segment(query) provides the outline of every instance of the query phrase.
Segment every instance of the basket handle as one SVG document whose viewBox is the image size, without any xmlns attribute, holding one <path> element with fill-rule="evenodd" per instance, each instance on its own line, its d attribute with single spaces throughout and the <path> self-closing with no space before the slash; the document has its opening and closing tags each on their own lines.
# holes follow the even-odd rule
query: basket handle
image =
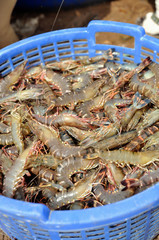
<svg viewBox="0 0 159 240">
<path fill-rule="evenodd" d="M 145 35 L 145 31 L 144 28 L 138 25 L 127 23 L 117 22 L 113 21 L 97 20 L 92 20 L 88 25 L 88 30 L 91 36 L 94 37 L 95 37 L 95 33 L 100 32 L 112 32 L 124 34 L 131 36 L 135 37 L 134 38 L 139 40 L 141 37 Z"/>
<path fill-rule="evenodd" d="M 130 53 L 134 56 L 134 60 L 132 60 L 136 63 L 139 63 L 141 60 L 141 53 L 142 41 L 146 35 L 143 27 L 133 24 L 117 22 L 113 21 L 97 20 L 92 20 L 88 25 L 88 32 L 90 36 L 88 43 L 89 43 L 89 50 L 90 48 L 89 54 L 90 56 L 94 56 L 96 54 L 96 50 L 103 48 L 104 49 L 106 45 L 98 44 L 96 44 L 95 34 L 98 32 L 113 32 L 128 35 L 134 37 L 134 48 L 132 49 L 129 48 L 128 52 L 126 49 L 127 48 L 122 47 L 118 47 L 118 50 L 116 50 L 117 52 L 120 48 L 120 53 L 124 51 L 126 53 Z M 122 62 L 122 56 L 120 56 L 120 62 Z"/>
</svg>

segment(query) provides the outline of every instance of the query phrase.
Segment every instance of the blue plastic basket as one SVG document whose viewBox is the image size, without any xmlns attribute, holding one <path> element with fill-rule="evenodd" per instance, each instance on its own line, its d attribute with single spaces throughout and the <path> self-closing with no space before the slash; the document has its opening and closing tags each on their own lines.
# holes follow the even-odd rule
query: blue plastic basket
<svg viewBox="0 0 159 240">
<path fill-rule="evenodd" d="M 0 196 L 0 226 L 5 233 L 9 235 L 13 240 L 15 238 L 21 240 L 27 239 L 30 240 L 47 240 L 51 239 L 56 240 L 102 240 L 106 239 L 117 240 L 129 239 L 138 240 L 146 240 L 153 239 L 159 232 L 159 183 L 146 190 L 129 198 L 119 202 L 100 207 L 80 210 L 50 211 L 45 205 L 20 201 Z M 75 59 L 79 56 L 86 55 L 91 57 L 96 55 L 102 50 L 106 50 L 112 46 L 119 55 L 117 61 L 123 63 L 128 61 L 138 63 L 148 55 L 157 63 L 159 60 L 159 40 L 146 35 L 144 29 L 139 26 L 130 24 L 108 21 L 98 21 L 91 21 L 87 27 L 61 30 L 38 35 L 18 42 L 0 50 L 0 70 L 3 75 L 7 74 L 26 59 L 28 59 L 29 64 L 34 65 L 51 61 L 69 58 Z M 96 32 L 112 32 L 126 34 L 134 37 L 135 41 L 135 48 L 130 48 L 101 44 L 97 44 L 95 38 Z"/>
<path fill-rule="evenodd" d="M 18 0 L 16 6 L 17 8 L 26 9 L 41 9 L 45 8 L 50 9 L 58 8 L 60 5 L 62 1 L 63 0 L 31 0 L 33 1 L 25 0 Z M 87 4 L 98 3 L 105 0 L 65 0 L 63 4 L 63 7 L 69 7 L 82 6 Z"/>
</svg>

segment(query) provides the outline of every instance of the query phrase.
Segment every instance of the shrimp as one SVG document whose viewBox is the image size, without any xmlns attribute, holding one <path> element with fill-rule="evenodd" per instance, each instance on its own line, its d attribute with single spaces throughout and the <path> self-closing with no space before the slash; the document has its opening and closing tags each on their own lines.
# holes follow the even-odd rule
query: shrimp
<svg viewBox="0 0 159 240">
<path fill-rule="evenodd" d="M 94 172 L 91 171 L 86 175 L 87 176 L 76 183 L 75 183 L 73 187 L 71 187 L 68 191 L 64 191 L 56 194 L 50 197 L 48 200 L 47 204 L 49 208 L 53 210 L 54 209 L 60 208 L 62 206 L 67 204 L 72 203 L 77 200 L 79 200 L 85 197 L 89 194 L 90 194 L 92 189 L 92 185 L 98 170 L 94 170 Z"/>
<path fill-rule="evenodd" d="M 6 174 L 4 180 L 4 184 L 3 195 L 4 195 L 11 198 L 12 196 L 13 198 L 14 192 L 15 192 L 22 177 L 25 173 L 25 167 L 27 160 L 28 155 L 30 154 L 33 147 L 35 143 L 34 141 L 30 146 L 25 149 L 24 150 L 18 157 L 13 164 L 9 170 Z"/>
<path fill-rule="evenodd" d="M 11 115 L 12 123 L 11 130 L 12 128 L 12 133 L 13 141 L 15 145 L 19 150 L 20 154 L 24 151 L 24 145 L 22 132 L 21 123 L 22 125 L 22 120 L 20 115 L 16 109 L 14 110 L 12 110 Z"/>
<path fill-rule="evenodd" d="M 24 61 L 23 63 L 18 66 L 9 74 L 1 80 L 0 85 L 0 93 L 4 94 L 3 95 L 10 91 L 11 89 L 10 90 L 11 86 L 12 86 L 18 82 L 21 75 L 22 74 L 27 61 Z"/>
<path fill-rule="evenodd" d="M 7 172 L 11 167 L 13 163 L 13 162 L 7 154 L 5 154 L 1 149 L 0 151 L 0 160 L 1 170 L 4 175 L 7 173 Z"/>
<path fill-rule="evenodd" d="M 101 52 L 102 54 L 94 56 L 94 57 L 89 58 L 79 57 L 80 61 L 83 65 L 89 65 L 89 64 L 98 62 L 102 60 L 108 61 L 106 60 L 110 59 L 108 60 L 113 60 L 114 56 L 113 49 L 110 48 L 110 49 Z"/>
<path fill-rule="evenodd" d="M 47 168 L 43 166 L 38 166 L 40 167 L 33 167 L 29 170 L 34 174 L 39 176 L 38 177 L 42 180 L 44 180 L 48 182 L 54 180 L 55 176 L 54 178 L 55 174 L 55 171 L 51 169 Z"/>
<path fill-rule="evenodd" d="M 28 123 L 31 130 L 49 149 L 51 154 L 56 158 L 63 159 L 61 158 L 66 158 L 72 156 L 81 155 L 82 151 L 83 153 L 83 148 L 78 146 L 72 146 L 64 144 L 60 139 L 58 134 L 56 130 L 52 128 L 46 126 L 34 120 L 28 119 Z"/>
<path fill-rule="evenodd" d="M 106 168 L 107 166 L 107 173 L 108 181 L 112 184 L 119 189 L 121 186 L 121 182 L 124 178 L 124 174 L 121 168 L 119 167 L 114 163 L 107 163 Z"/>
<path fill-rule="evenodd" d="M 129 131 L 132 130 L 136 128 L 138 129 L 138 126 L 137 128 L 138 123 L 140 120 L 144 112 L 146 111 L 147 107 L 145 107 L 141 109 L 138 109 L 132 117 L 132 118 L 129 122 L 127 126 L 127 129 L 125 130 Z"/>
<path fill-rule="evenodd" d="M 117 83 L 115 84 L 117 85 L 116 88 L 118 88 L 124 86 L 125 83 L 129 82 L 132 77 L 135 73 L 139 73 L 140 72 L 152 62 L 153 61 L 149 58 L 151 57 L 147 57 L 147 58 L 143 60 L 144 61 L 140 63 L 137 67 L 130 71 L 130 72 L 121 74 L 119 78 Z"/>
<path fill-rule="evenodd" d="M 11 163 L 12 166 L 12 162 L 10 161 L 15 161 L 19 154 L 19 152 L 15 145 L 11 146 L 10 146 L 6 148 L 4 146 L 3 151 L 6 157 L 7 155 L 8 158 L 10 163 L 9 164 Z M 8 169 L 10 168 L 9 166 Z"/>
<path fill-rule="evenodd" d="M 53 71 L 49 69 L 45 69 L 42 78 L 44 78 L 47 83 L 51 85 L 56 86 L 60 91 L 62 95 L 67 94 L 65 93 L 69 93 L 71 92 L 70 88 L 71 89 L 70 83 L 65 77 L 60 74 Z"/>
<path fill-rule="evenodd" d="M 80 74 L 76 76 L 76 75 L 72 78 L 71 79 L 71 80 L 75 80 L 75 81 L 72 85 L 72 90 L 74 91 L 78 89 L 80 89 L 90 84 L 92 84 L 93 81 L 90 75 L 91 74 L 86 73 L 82 73 Z"/>
<path fill-rule="evenodd" d="M 56 175 L 56 179 L 62 186 L 66 188 L 72 186 L 73 186 L 73 184 L 71 180 L 69 179 L 74 173 L 79 171 L 81 170 L 85 170 L 97 167 L 99 163 L 99 161 L 98 159 L 90 160 L 86 160 L 82 157 L 74 157 L 63 160 L 59 165 L 58 164 L 56 171 L 57 171 Z"/>
<path fill-rule="evenodd" d="M 64 128 L 68 133 L 68 134 L 74 138 L 78 141 L 79 141 L 79 142 L 84 140 L 86 137 L 90 137 L 92 135 L 92 131 L 81 130 L 81 129 L 74 127 L 65 126 Z"/>
<path fill-rule="evenodd" d="M 104 125 L 99 128 L 97 128 L 94 132 L 93 131 L 91 135 L 86 137 L 85 139 L 80 142 L 80 145 L 86 148 L 87 147 L 93 146 L 98 142 L 104 139 L 111 137 L 115 135 L 119 132 L 120 124 L 118 123 L 114 124 L 116 123 L 111 123 L 107 126 L 104 126 Z"/>
<path fill-rule="evenodd" d="M 25 74 L 25 77 L 28 78 L 37 78 L 42 74 L 43 68 L 40 64 L 39 66 L 36 66 L 29 68 Z"/>
<path fill-rule="evenodd" d="M 138 179 L 139 178 L 133 178 L 125 179 L 122 181 L 121 182 L 122 185 L 125 186 L 122 190 L 124 191 L 131 188 L 137 188 L 137 187 L 141 188 L 146 186 L 151 185 L 159 181 L 159 167 L 158 169 L 151 172 L 151 171 L 148 172 L 142 176 Z"/>
<path fill-rule="evenodd" d="M 58 191 L 63 192 L 61 191 L 65 191 L 65 188 L 59 184 L 57 182 L 56 184 L 54 180 L 49 181 L 45 179 L 43 179 L 40 184 L 39 187 L 44 188 L 49 188 L 49 187 L 56 190 L 56 193 Z"/>
<path fill-rule="evenodd" d="M 130 169 L 130 165 L 129 167 L 128 165 L 126 169 L 126 165 L 123 170 L 123 171 L 125 175 L 124 179 L 122 180 L 132 178 L 140 178 L 143 174 L 145 170 L 139 166 L 140 167 L 136 166 L 132 166 Z"/>
<path fill-rule="evenodd" d="M 95 80 L 91 85 L 87 86 L 84 88 L 78 91 L 74 91 L 74 92 L 67 93 L 59 97 L 53 101 L 52 100 L 52 105 L 55 106 L 66 106 L 73 103 L 76 104 L 79 102 L 83 102 L 89 100 L 93 97 L 98 93 L 99 89 L 102 85 L 104 82 L 104 80 Z"/>
<path fill-rule="evenodd" d="M 38 96 L 42 94 L 42 92 L 39 92 L 39 90 L 35 88 L 33 89 L 28 89 L 20 91 L 15 92 L 9 95 L 5 96 L 4 97 L 0 99 L 0 104 L 1 104 L 11 101 L 24 101 L 24 100 L 37 98 Z"/>
<path fill-rule="evenodd" d="M 115 98 L 107 101 L 106 102 L 104 105 L 104 110 L 105 110 L 107 115 L 111 122 L 115 122 L 114 123 L 119 121 L 119 118 L 117 114 L 118 110 L 117 106 L 121 106 L 129 104 L 133 101 L 132 100 L 126 99 L 120 99 L 122 98 L 118 99 Z"/>
<path fill-rule="evenodd" d="M 42 98 L 44 98 L 45 99 L 47 104 L 50 105 L 51 104 L 51 100 L 52 102 L 56 97 L 52 89 L 47 83 L 43 81 L 43 85 L 42 83 L 40 87 L 42 88 L 42 90 L 43 94 L 39 97 Z"/>
<path fill-rule="evenodd" d="M 159 88 L 159 72 L 158 74 L 159 68 L 159 64 L 154 62 L 150 64 L 149 67 L 152 72 L 153 72 L 155 76 L 155 79 L 156 83 L 155 81 L 156 88 Z"/>
<path fill-rule="evenodd" d="M 144 83 L 140 81 L 139 81 L 137 73 L 135 74 L 134 74 L 129 85 L 132 90 L 136 92 L 137 91 L 143 95 L 144 96 L 150 99 L 150 100 L 155 106 L 159 107 L 159 94 L 158 89 L 156 89 L 152 86 Z"/>
<path fill-rule="evenodd" d="M 39 186 L 33 186 L 31 187 L 25 187 L 24 189 L 26 197 L 25 196 L 25 201 L 35 202 L 36 198 L 39 194 L 40 193 L 42 192 L 42 188 Z"/>
<path fill-rule="evenodd" d="M 132 151 L 140 150 L 140 149 L 144 143 L 147 138 L 152 135 L 158 131 L 159 131 L 159 122 L 156 122 L 154 125 L 144 129 L 140 131 L 139 135 L 130 141 L 124 148 L 125 150 Z"/>
<path fill-rule="evenodd" d="M 68 133 L 66 130 L 61 130 L 60 128 L 60 137 L 62 141 L 63 142 L 70 145 L 76 145 L 74 140 L 73 139 Z"/>
<path fill-rule="evenodd" d="M 105 139 L 105 138 L 102 140 L 98 142 L 93 145 L 92 143 L 92 147 L 93 146 L 97 149 L 111 149 L 115 148 L 120 147 L 129 142 L 136 137 L 137 133 L 138 132 L 134 130 L 132 131 L 126 132 L 119 134 L 113 136 Z"/>
<path fill-rule="evenodd" d="M 49 126 L 59 127 L 62 126 L 67 126 L 76 127 L 84 130 L 88 130 L 90 127 L 90 125 L 83 119 L 79 117 L 78 117 L 76 113 L 72 111 L 66 111 L 66 110 L 57 115 L 42 116 L 34 114 L 31 115 L 39 122 L 43 124 L 45 124 Z"/>
<path fill-rule="evenodd" d="M 147 138 L 145 141 L 146 142 L 144 146 L 143 148 L 142 146 L 142 151 L 153 150 L 159 150 L 159 132 L 157 132 Z"/>
<path fill-rule="evenodd" d="M 107 61 L 107 59 L 113 59 L 113 54 L 112 49 L 108 49 L 107 51 L 102 52 L 102 54 L 94 57 L 90 58 L 86 56 L 87 57 L 80 57 L 79 59 L 71 60 L 73 59 L 65 60 L 58 62 L 49 63 L 45 66 L 48 68 L 54 69 L 55 70 L 66 71 L 70 71 L 74 69 L 78 68 L 83 65 L 88 65 L 95 62 L 103 60 Z"/>
<path fill-rule="evenodd" d="M 32 108 L 33 112 L 37 115 L 42 115 L 42 117 L 45 113 L 46 115 L 47 110 L 47 106 L 45 105 L 33 105 Z"/>
<path fill-rule="evenodd" d="M 43 166 L 49 168 L 56 169 L 56 168 L 61 161 L 58 159 L 54 158 L 51 154 L 47 154 L 43 155 L 37 154 L 39 155 L 32 155 L 28 157 L 28 163 L 26 165 L 27 170 L 29 168 L 35 167 L 33 168 L 35 168 L 39 166 Z"/>
<path fill-rule="evenodd" d="M 143 130 L 141 129 L 146 128 L 152 125 L 158 121 L 159 121 L 159 109 L 154 109 L 151 111 L 146 113 L 146 115 L 145 115 L 143 120 L 139 125 L 137 128 L 138 131 Z"/>
<path fill-rule="evenodd" d="M 91 118 L 92 116 L 92 115 L 91 111 L 95 109 L 99 109 L 103 108 L 104 105 L 107 100 L 106 96 L 100 95 L 97 96 L 90 100 L 84 102 L 77 105 L 75 109 L 78 114 L 79 115 L 83 117 L 84 118 Z"/>
<path fill-rule="evenodd" d="M 147 99 L 141 100 L 141 95 L 137 92 L 134 96 L 133 100 L 133 104 L 123 113 L 122 113 L 120 117 L 121 117 L 121 118 L 120 122 L 123 129 L 123 130 L 125 129 L 132 118 L 132 117 L 135 113 L 138 110 L 136 109 L 140 109 L 144 107 L 148 104 L 150 103 L 149 99 Z"/>
<path fill-rule="evenodd" d="M 97 198 L 101 203 L 105 205 L 108 204 L 123 200 L 133 195 L 134 191 L 130 189 L 128 189 L 128 190 L 124 192 L 120 190 L 114 191 L 115 192 L 108 191 L 107 192 L 101 184 L 99 184 L 93 187 L 93 192 Z"/>
<path fill-rule="evenodd" d="M 65 71 L 69 71 L 73 69 L 78 67 L 80 64 L 79 62 L 75 60 L 69 59 L 70 60 L 65 60 L 57 62 L 48 63 L 46 64 L 46 68 L 56 70 Z"/>
<path fill-rule="evenodd" d="M 12 145 L 13 143 L 13 138 L 12 133 L 3 133 L 5 134 L 0 134 L 0 145 Z"/>
<path fill-rule="evenodd" d="M 158 159 L 159 159 L 159 151 L 154 151 L 138 152 L 134 152 L 123 150 L 114 150 L 112 151 L 100 150 L 95 154 L 89 155 L 94 157 L 96 157 L 94 156 L 101 158 L 104 163 L 111 162 L 120 163 L 124 165 L 128 164 L 145 166 L 153 162 Z M 88 155 L 87 158 L 89 159 Z"/>
</svg>

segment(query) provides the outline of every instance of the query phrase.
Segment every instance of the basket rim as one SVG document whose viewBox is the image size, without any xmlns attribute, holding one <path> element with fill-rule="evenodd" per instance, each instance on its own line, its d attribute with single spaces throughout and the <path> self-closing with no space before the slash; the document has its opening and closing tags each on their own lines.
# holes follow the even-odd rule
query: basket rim
<svg viewBox="0 0 159 240">
<path fill-rule="evenodd" d="M 0 195 L 0 212 L 5 215 L 7 214 L 14 217 L 14 214 L 19 217 L 25 217 L 25 221 L 32 219 L 38 220 L 39 223 L 46 224 L 51 224 L 58 229 L 60 224 L 62 229 L 77 228 L 77 223 L 84 228 L 86 224 L 90 229 L 93 224 L 97 224 L 100 226 L 110 224 L 110 218 L 113 225 L 117 222 L 125 222 L 126 219 L 133 218 L 136 216 L 141 215 L 153 209 L 159 202 L 159 183 L 158 183 L 139 193 L 121 201 L 93 208 L 84 209 L 80 210 L 55 210 L 53 211 L 43 204 L 27 202 L 13 199 Z"/>
</svg>

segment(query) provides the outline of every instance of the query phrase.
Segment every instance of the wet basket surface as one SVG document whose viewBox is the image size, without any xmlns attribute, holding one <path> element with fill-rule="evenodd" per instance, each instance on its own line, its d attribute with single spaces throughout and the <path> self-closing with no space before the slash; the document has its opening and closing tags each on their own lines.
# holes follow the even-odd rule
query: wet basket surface
<svg viewBox="0 0 159 240">
<path fill-rule="evenodd" d="M 91 240 L 123 240 L 127 239 L 146 240 L 152 239 L 159 234 L 159 183 L 144 191 L 129 198 L 119 202 L 100 207 L 81 210 L 50 211 L 45 205 L 20 201 L 0 196 L 0 228 L 13 239 L 24 240 L 24 239 L 33 240 L 37 239 L 40 240 L 84 240 L 82 239 Z M 81 56 L 94 56 L 100 54 L 100 50 L 106 50 L 113 47 L 118 54 L 117 62 L 123 63 L 130 62 L 138 63 L 149 55 L 154 62 L 159 62 L 159 40 L 146 35 L 144 29 L 137 25 L 108 21 L 95 20 L 97 21 L 91 21 L 87 27 L 61 30 L 45 33 L 18 42 L 0 50 L 0 72 L 5 75 L 12 71 L 16 66 L 20 64 L 26 59 L 28 59 L 28 64 L 31 65 L 45 64 L 46 62 L 71 58 L 75 59 Z M 97 44 L 95 36 L 99 32 L 111 32 L 125 34 L 134 37 L 134 48 L 130 48 L 101 44 Z"/>
</svg>

